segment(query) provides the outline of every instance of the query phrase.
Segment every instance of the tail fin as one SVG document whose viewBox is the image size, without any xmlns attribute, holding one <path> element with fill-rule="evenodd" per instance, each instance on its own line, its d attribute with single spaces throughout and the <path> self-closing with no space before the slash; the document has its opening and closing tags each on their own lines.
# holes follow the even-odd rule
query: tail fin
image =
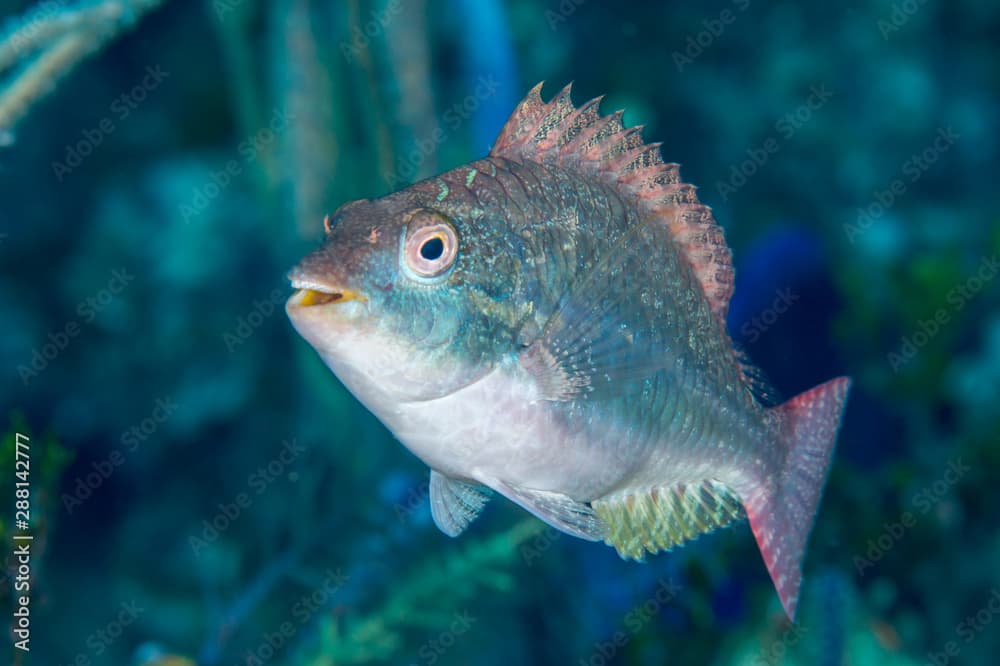
<svg viewBox="0 0 1000 666">
<path fill-rule="evenodd" d="M 787 615 L 794 621 L 801 579 L 801 565 L 807 540 L 813 524 L 832 456 L 839 424 L 850 382 L 849 378 L 841 377 L 822 384 L 774 408 L 780 424 L 780 445 L 785 447 L 786 453 L 783 467 L 774 478 L 746 499 L 745 505 L 752 530 Z"/>
</svg>

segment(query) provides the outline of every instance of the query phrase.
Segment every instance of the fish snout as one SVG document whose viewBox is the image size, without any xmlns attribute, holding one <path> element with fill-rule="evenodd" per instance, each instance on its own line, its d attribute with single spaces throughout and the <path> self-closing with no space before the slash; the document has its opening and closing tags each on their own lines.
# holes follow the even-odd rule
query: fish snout
<svg viewBox="0 0 1000 666">
<path fill-rule="evenodd" d="M 308 308 L 353 302 L 358 303 L 367 303 L 368 299 L 364 292 L 353 284 L 344 273 L 342 266 L 336 264 L 325 250 L 321 248 L 306 256 L 287 276 L 295 292 L 288 301 L 287 307 L 290 311 L 294 308 Z"/>
</svg>

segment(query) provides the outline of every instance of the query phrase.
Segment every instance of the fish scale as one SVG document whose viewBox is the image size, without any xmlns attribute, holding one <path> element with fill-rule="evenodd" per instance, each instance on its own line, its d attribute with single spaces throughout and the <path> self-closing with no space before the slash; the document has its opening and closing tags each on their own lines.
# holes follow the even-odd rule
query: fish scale
<svg viewBox="0 0 1000 666">
<path fill-rule="evenodd" d="M 544 285 L 561 295 L 577 276 L 604 254 L 605 236 L 624 233 L 642 223 L 637 213 L 625 205 L 618 193 L 604 185 L 558 167 L 489 158 L 493 166 L 491 178 L 502 194 L 491 192 L 489 177 L 485 183 L 479 180 L 478 174 L 485 170 L 482 162 L 471 164 L 477 171 L 477 190 L 470 190 L 485 211 L 492 205 L 515 213 L 508 216 L 508 223 L 516 229 L 519 223 L 530 229 L 538 227 L 538 220 L 556 221 L 561 210 L 573 209 L 578 217 L 588 221 L 579 228 L 567 229 L 551 225 L 545 226 L 562 242 L 544 244 L 539 248 L 525 250 L 528 256 L 545 257 L 544 267 L 552 268 L 558 279 L 546 274 L 526 285 L 522 297 L 535 302 L 543 301 L 531 293 L 532 286 Z M 621 438 L 619 455 L 624 459 L 652 453 L 654 444 L 671 436 L 675 441 L 701 441 L 696 429 L 705 425 L 696 417 L 705 410 L 691 409 L 686 412 L 692 417 L 681 430 L 670 432 L 673 414 L 668 414 L 666 419 L 657 419 L 655 413 L 666 407 L 655 402 L 628 400 L 628 391 L 619 386 L 615 390 L 624 393 L 617 417 L 622 422 L 636 424 L 645 430 L 644 436 Z M 701 355 L 687 365 L 704 365 L 710 352 L 702 336 L 692 334 L 684 325 L 700 317 L 704 329 L 712 326 L 711 314 L 697 298 L 688 298 L 660 311 L 668 314 L 659 327 L 662 332 L 677 327 L 669 346 L 675 347 L 686 346 L 691 353 Z M 657 262 L 667 265 L 665 272 L 675 277 L 671 284 L 664 285 L 663 293 L 692 294 L 692 287 L 675 283 L 693 279 L 684 270 L 677 257 L 668 255 Z M 449 186 L 449 195 L 441 202 L 459 206 L 457 184 L 463 182 L 463 168 L 441 177 Z M 583 421 L 594 417 L 586 409 L 575 415 Z M 668 376 L 658 376 L 655 384 L 658 388 L 669 381 Z M 729 381 L 736 381 L 738 369 L 734 366 Z M 669 390 L 660 387 L 659 394 L 671 394 Z M 608 419 L 607 404 L 600 406 Z M 567 420 L 567 429 L 574 430 L 575 426 Z M 541 313 L 543 320 L 549 313 Z"/>
<path fill-rule="evenodd" d="M 346 204 L 328 218 L 325 243 L 289 273 L 297 292 L 286 305 L 291 321 L 350 391 L 431 469 L 430 500 L 433 520 L 449 537 L 461 534 L 476 519 L 492 490 L 567 534 L 608 544 L 629 560 L 674 547 L 746 516 L 787 615 L 794 618 L 806 545 L 830 463 L 850 380 L 839 377 L 772 408 L 759 397 L 755 370 L 735 351 L 725 323 L 735 275 L 722 229 L 674 164 L 662 161 L 659 143 L 644 143 L 639 127 L 625 128 L 620 111 L 601 117 L 598 99 L 575 107 L 568 86 L 545 103 L 538 85 L 516 108 L 487 157 L 378 199 Z"/>
</svg>

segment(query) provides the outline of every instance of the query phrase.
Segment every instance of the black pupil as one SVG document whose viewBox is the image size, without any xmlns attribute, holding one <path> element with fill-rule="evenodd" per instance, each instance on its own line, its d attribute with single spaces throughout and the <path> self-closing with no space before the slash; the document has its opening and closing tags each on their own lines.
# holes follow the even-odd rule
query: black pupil
<svg viewBox="0 0 1000 666">
<path fill-rule="evenodd" d="M 443 240 L 439 237 L 435 236 L 424 242 L 420 249 L 420 254 L 425 260 L 432 261 L 439 259 L 442 256 L 444 248 Z"/>
</svg>

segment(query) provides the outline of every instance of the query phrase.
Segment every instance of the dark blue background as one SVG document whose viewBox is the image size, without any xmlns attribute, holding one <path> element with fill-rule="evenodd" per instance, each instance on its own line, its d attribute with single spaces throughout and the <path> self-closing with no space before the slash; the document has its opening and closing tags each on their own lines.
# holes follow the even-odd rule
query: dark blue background
<svg viewBox="0 0 1000 666">
<path fill-rule="evenodd" d="M 39 664 L 246 664 L 678 664 L 856 664 L 991 663 L 1000 648 L 997 500 L 1000 417 L 1000 292 L 991 272 L 1000 248 L 996 186 L 1000 71 L 1000 8 L 987 1 L 626 3 L 451 0 L 335 3 L 306 0 L 167 2 L 55 85 L 0 147 L 0 364 L 7 374 L 0 396 L 10 427 L 34 435 L 36 542 L 32 662 Z M 497 500 L 462 538 L 452 541 L 433 528 L 426 504 L 426 470 L 335 381 L 281 312 L 286 270 L 321 237 L 323 215 L 347 200 L 369 197 L 482 156 L 518 99 L 541 79 L 546 99 L 571 80 L 576 103 L 607 93 L 602 110 L 625 108 L 627 124 L 643 124 L 724 225 L 738 270 L 730 331 L 785 398 L 842 373 L 855 380 L 831 475 L 808 553 L 799 628 L 789 630 L 746 524 L 641 564 L 621 562 L 612 549 L 553 534 L 509 504 Z M 15 18 L 26 4 L 5 2 L 0 9 Z"/>
</svg>

